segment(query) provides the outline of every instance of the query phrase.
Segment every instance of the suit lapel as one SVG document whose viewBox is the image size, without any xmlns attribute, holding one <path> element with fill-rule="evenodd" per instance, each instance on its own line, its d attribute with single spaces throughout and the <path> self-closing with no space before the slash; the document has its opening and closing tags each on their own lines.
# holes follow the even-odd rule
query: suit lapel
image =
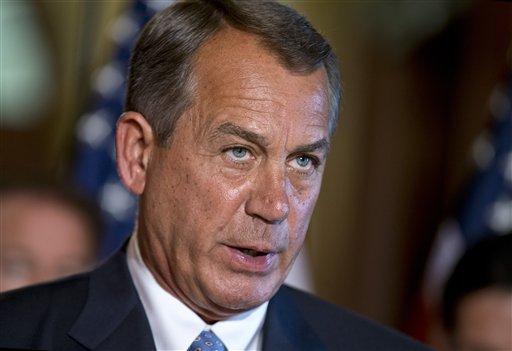
<svg viewBox="0 0 512 351">
<path fill-rule="evenodd" d="M 312 350 L 321 350 L 326 348 L 307 321 L 301 311 L 293 296 L 289 292 L 287 287 L 283 286 L 274 297 L 270 300 L 263 328 L 263 341 L 262 348 L 264 351 L 271 350 L 295 350 L 299 349 Z"/>
<path fill-rule="evenodd" d="M 127 267 L 125 250 L 121 250 L 102 266 L 91 273 L 87 301 L 79 317 L 73 326 L 69 333 L 72 338 L 87 348 L 98 350 L 119 349 L 154 350 L 155 347 L 149 324 L 142 305 L 137 294 Z"/>
<path fill-rule="evenodd" d="M 80 315 L 68 334 L 76 341 L 88 349 L 95 350 L 130 349 L 139 350 L 156 350 L 147 317 L 138 296 L 127 267 L 125 250 L 121 250 L 102 266 L 91 273 L 87 300 Z M 287 287 L 283 286 L 270 301 L 263 328 L 263 350 L 286 350 L 299 349 L 322 350 L 325 346 L 307 321 L 293 295 Z"/>
</svg>

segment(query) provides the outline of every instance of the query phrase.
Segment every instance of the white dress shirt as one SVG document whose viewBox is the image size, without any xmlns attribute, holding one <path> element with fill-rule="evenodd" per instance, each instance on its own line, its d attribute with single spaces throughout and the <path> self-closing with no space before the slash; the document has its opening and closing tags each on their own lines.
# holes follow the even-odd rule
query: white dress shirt
<svg viewBox="0 0 512 351">
<path fill-rule="evenodd" d="M 130 240 L 127 252 L 127 258 L 128 268 L 150 324 L 153 337 L 157 350 L 186 350 L 203 329 L 210 329 L 219 337 L 229 351 L 244 350 L 261 350 L 262 334 L 262 328 L 268 304 L 267 302 L 253 309 L 231 317 L 226 320 L 220 321 L 212 325 L 208 325 L 194 312 L 179 300 L 163 289 L 157 282 L 141 258 L 138 242 L 135 233 Z"/>
</svg>

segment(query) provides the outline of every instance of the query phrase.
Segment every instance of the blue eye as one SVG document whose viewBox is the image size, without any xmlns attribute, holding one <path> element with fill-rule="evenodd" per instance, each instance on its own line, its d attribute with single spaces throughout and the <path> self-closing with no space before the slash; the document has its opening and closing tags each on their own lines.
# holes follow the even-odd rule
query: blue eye
<svg viewBox="0 0 512 351">
<path fill-rule="evenodd" d="M 231 152 L 234 157 L 239 159 L 244 158 L 247 154 L 247 149 L 239 147 L 237 147 L 232 149 L 231 148 Z"/>
<path fill-rule="evenodd" d="M 251 151 L 244 147 L 232 147 L 225 150 L 224 151 L 225 154 L 231 162 L 234 162 L 239 164 L 248 162 L 252 157 Z"/>
<path fill-rule="evenodd" d="M 296 157 L 296 161 L 299 166 L 304 168 L 308 166 L 311 162 L 311 158 L 307 156 L 301 155 L 303 156 L 300 156 Z"/>
</svg>

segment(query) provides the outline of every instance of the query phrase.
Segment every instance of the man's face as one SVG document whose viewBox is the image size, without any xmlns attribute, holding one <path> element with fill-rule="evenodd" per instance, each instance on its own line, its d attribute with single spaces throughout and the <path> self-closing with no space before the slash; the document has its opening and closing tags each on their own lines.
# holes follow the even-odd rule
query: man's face
<svg viewBox="0 0 512 351">
<path fill-rule="evenodd" d="M 254 36 L 234 30 L 223 30 L 199 50 L 194 70 L 196 87 L 194 106 L 179 119 L 169 148 L 155 148 L 151 154 L 140 212 L 140 242 L 143 256 L 159 283 L 207 320 L 217 320 L 261 304 L 274 294 L 285 278 L 303 242 L 319 191 L 329 142 L 327 80 L 324 68 L 306 75 L 290 73 L 275 58 L 259 45 Z"/>
</svg>

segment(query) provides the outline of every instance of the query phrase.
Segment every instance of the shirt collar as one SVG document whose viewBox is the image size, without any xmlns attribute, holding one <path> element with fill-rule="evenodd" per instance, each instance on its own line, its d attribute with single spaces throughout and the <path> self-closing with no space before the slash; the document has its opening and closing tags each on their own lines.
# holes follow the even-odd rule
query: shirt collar
<svg viewBox="0 0 512 351">
<path fill-rule="evenodd" d="M 255 308 L 233 316 L 225 320 L 209 325 L 183 303 L 162 288 L 157 282 L 141 258 L 140 251 L 135 233 L 131 238 L 128 246 L 127 259 L 129 270 L 149 321 L 155 343 L 157 349 L 176 350 L 186 350 L 203 329 L 210 329 L 220 338 L 228 350 L 245 350 L 257 336 L 263 324 L 268 304 L 268 301 Z"/>
</svg>

